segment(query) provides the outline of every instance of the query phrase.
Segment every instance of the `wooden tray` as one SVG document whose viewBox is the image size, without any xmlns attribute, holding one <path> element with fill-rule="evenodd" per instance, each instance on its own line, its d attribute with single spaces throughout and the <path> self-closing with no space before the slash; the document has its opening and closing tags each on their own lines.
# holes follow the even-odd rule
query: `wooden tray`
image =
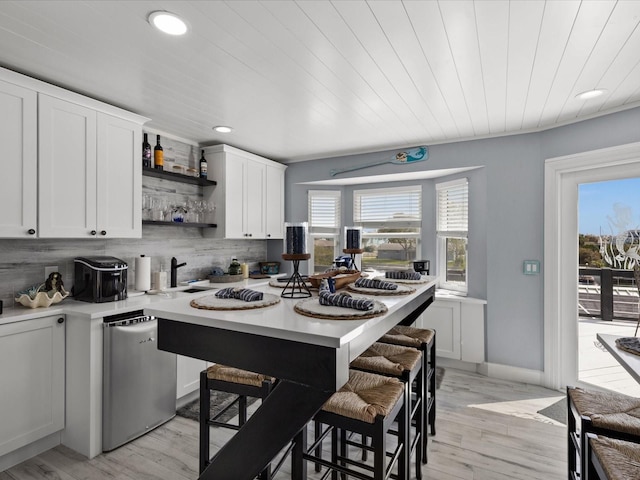
<svg viewBox="0 0 640 480">
<path fill-rule="evenodd" d="M 325 273 L 316 275 L 309 276 L 308 280 L 314 288 L 319 288 L 320 284 L 323 279 L 333 277 L 336 283 L 335 288 L 340 289 L 345 287 L 349 284 L 354 282 L 361 276 L 361 272 L 357 271 L 347 271 L 345 272 L 335 271 Z"/>
</svg>

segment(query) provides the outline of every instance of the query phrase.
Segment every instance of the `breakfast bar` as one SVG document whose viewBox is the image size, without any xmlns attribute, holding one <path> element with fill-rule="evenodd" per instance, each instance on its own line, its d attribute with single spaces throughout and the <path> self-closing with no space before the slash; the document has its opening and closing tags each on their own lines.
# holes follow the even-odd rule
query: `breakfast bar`
<svg viewBox="0 0 640 480">
<path fill-rule="evenodd" d="M 349 363 L 395 325 L 411 325 L 434 300 L 436 278 L 426 277 L 428 282 L 415 285 L 415 292 L 409 295 L 376 297 L 389 309 L 383 315 L 368 319 L 354 320 L 319 319 L 302 315 L 293 310 L 297 301 L 283 298 L 278 304 L 264 308 L 230 311 L 197 309 L 190 306 L 191 298 L 180 298 L 145 308 L 145 313 L 158 317 L 158 349 L 261 373 L 276 377 L 279 381 L 274 390 L 240 430 L 214 457 L 200 478 L 222 480 L 249 480 L 256 477 L 262 470 L 294 437 L 310 420 L 332 394 L 348 380 Z M 266 293 L 280 294 L 280 289 L 264 286 L 257 289 Z M 303 465 L 300 470 L 294 472 L 294 479 L 302 480 L 307 476 Z"/>
</svg>

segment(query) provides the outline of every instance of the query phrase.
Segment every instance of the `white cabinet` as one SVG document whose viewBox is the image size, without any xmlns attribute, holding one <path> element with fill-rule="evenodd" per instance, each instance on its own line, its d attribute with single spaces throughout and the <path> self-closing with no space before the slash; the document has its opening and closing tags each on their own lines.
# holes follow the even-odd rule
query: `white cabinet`
<svg viewBox="0 0 640 480">
<path fill-rule="evenodd" d="M 180 355 L 177 355 L 177 383 L 176 398 L 179 399 L 195 391 L 199 388 L 200 372 L 206 369 L 208 364 L 206 361 Z"/>
<path fill-rule="evenodd" d="M 209 172 L 208 176 L 219 182 L 216 187 L 205 191 L 206 199 L 216 205 L 216 219 L 217 227 L 212 234 L 215 238 L 246 239 L 282 238 L 284 211 L 284 172 L 286 166 L 244 151 L 225 145 L 216 145 L 204 149 L 208 164 Z"/>
<path fill-rule="evenodd" d="M 74 238 L 100 237 L 117 238 L 133 238 L 141 236 L 141 170 L 138 160 L 138 148 L 141 143 L 141 124 L 117 118 L 84 106 L 40 93 L 39 98 L 39 237 Z"/>
<path fill-rule="evenodd" d="M 0 325 L 0 383 L 2 390 L 0 400 L 0 456 L 4 455 L 26 445 L 63 429 L 65 422 L 65 329 L 64 316 L 52 316 L 42 318 Z"/>
<path fill-rule="evenodd" d="M 102 237 L 141 238 L 141 171 L 140 148 L 142 141 L 142 126 L 148 119 L 121 109 L 14 72 L 0 68 L 0 144 L 3 150 L 2 171 L 0 178 L 0 201 L 7 207 L 0 221 L 0 238 L 30 238 L 42 237 L 73 238 Z"/>
<path fill-rule="evenodd" d="M 266 185 L 265 220 L 266 238 L 271 239 L 280 239 L 284 238 L 284 189 L 285 169 L 281 164 L 274 165 L 267 165 L 266 170 Z"/>
<path fill-rule="evenodd" d="M 0 237 L 9 238 L 29 237 L 37 235 L 37 92 L 0 80 L 0 144 L 3 150 L 2 171 L 0 178 L 0 205 L 5 206 L 0 222 Z"/>
<path fill-rule="evenodd" d="M 467 297 L 457 297 L 439 298 L 437 293 L 434 301 L 421 316 L 421 322 L 420 326 L 436 330 L 436 352 L 438 356 L 474 363 L 483 363 L 485 358 L 484 319 L 484 307 L 486 301 Z"/>
</svg>

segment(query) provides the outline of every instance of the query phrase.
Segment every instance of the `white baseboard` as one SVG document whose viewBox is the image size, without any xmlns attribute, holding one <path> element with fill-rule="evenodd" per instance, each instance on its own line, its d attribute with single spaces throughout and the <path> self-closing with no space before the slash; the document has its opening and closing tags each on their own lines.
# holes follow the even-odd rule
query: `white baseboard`
<svg viewBox="0 0 640 480">
<path fill-rule="evenodd" d="M 500 364 L 488 363 L 479 364 L 478 372 L 489 377 L 535 385 L 544 386 L 544 372 L 542 371 L 528 369 Z"/>
<path fill-rule="evenodd" d="M 60 431 L 43 438 L 11 452 L 5 455 L 0 457 L 0 473 L 28 459 L 38 455 L 62 443 Z"/>
<path fill-rule="evenodd" d="M 544 376 L 542 371 L 532 370 L 500 364 L 486 363 L 477 364 L 453 359 L 438 357 L 436 362 L 437 366 L 452 368 L 477 373 L 489 377 L 535 385 L 544 386 L 543 381 Z"/>
</svg>

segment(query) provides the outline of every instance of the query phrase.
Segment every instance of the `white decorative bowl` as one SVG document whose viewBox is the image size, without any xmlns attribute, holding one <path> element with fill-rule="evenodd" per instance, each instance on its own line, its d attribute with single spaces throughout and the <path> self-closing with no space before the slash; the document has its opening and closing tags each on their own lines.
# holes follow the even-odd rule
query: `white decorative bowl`
<svg viewBox="0 0 640 480">
<path fill-rule="evenodd" d="M 50 298 L 46 292 L 40 292 L 36 294 L 35 298 L 31 298 L 28 294 L 22 294 L 18 297 L 14 300 L 24 306 L 31 308 L 48 307 L 61 301 L 69 295 L 69 293 L 63 289 L 63 293 L 57 292 Z"/>
</svg>

